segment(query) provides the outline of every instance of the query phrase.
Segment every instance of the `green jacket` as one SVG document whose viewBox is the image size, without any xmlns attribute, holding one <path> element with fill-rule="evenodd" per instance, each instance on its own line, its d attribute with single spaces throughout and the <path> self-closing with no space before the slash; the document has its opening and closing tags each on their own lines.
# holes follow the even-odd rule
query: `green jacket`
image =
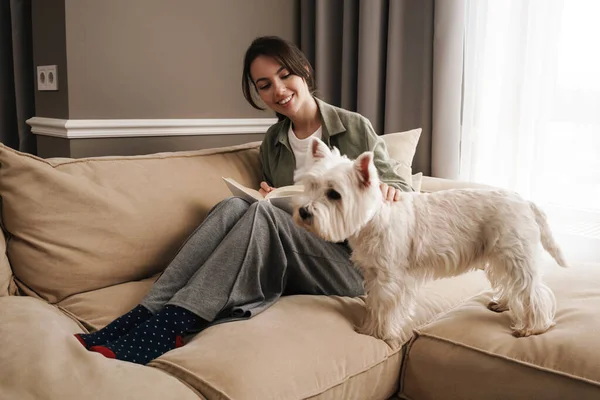
<svg viewBox="0 0 600 400">
<path fill-rule="evenodd" d="M 396 161 L 390 159 L 383 139 L 376 134 L 369 120 L 362 115 L 330 105 L 319 99 L 315 98 L 322 118 L 322 140 L 330 147 L 337 147 L 342 155 L 346 155 L 353 160 L 366 151 L 373 151 L 375 164 L 381 181 L 402 191 L 412 191 L 411 187 L 395 171 Z M 295 168 L 295 158 L 288 139 L 288 132 L 291 121 L 286 118 L 269 127 L 261 146 L 260 152 L 263 174 L 263 180 L 275 188 L 293 184 L 293 175 Z"/>
</svg>

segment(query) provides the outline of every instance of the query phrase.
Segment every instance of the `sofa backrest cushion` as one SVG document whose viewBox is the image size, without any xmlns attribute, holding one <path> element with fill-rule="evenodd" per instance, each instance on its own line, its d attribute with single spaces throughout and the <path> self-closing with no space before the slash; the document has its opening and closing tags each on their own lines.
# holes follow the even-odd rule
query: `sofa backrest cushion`
<svg viewBox="0 0 600 400">
<path fill-rule="evenodd" d="M 81 159 L 42 159 L 15 151 L 0 144 L 0 191 L 3 225 L 12 238 L 7 245 L 7 252 L 16 281 L 48 302 L 57 302 L 73 294 L 149 277 L 165 268 L 185 239 L 216 203 L 231 194 L 220 177 L 229 176 L 249 186 L 258 187 L 260 179 L 259 141 L 248 144 L 208 150 L 122 157 L 104 157 Z M 6 262 L 0 254 L 0 284 L 4 285 Z"/>
</svg>

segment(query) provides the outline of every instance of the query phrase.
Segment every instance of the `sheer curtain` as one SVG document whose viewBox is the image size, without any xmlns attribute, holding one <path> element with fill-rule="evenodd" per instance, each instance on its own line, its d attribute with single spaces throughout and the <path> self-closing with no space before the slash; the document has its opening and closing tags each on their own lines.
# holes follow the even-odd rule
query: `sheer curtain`
<svg viewBox="0 0 600 400">
<path fill-rule="evenodd" d="M 460 179 L 474 181 L 513 189 L 544 207 L 559 241 L 569 255 L 581 261 L 600 261 L 600 54 L 597 41 L 600 36 L 600 0 L 467 0 L 465 9 L 464 66 L 460 156 Z"/>
</svg>

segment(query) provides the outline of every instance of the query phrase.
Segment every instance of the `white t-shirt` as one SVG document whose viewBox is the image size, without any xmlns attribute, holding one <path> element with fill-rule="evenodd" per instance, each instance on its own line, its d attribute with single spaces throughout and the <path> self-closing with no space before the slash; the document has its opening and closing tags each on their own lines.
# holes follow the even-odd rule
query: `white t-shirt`
<svg viewBox="0 0 600 400">
<path fill-rule="evenodd" d="M 288 131 L 288 139 L 294 154 L 296 162 L 295 167 L 294 176 L 295 172 L 304 167 L 306 160 L 306 155 L 308 150 L 309 142 L 311 137 L 316 137 L 322 140 L 322 128 L 320 127 L 310 136 L 304 139 L 298 139 L 292 129 L 292 123 Z"/>
</svg>

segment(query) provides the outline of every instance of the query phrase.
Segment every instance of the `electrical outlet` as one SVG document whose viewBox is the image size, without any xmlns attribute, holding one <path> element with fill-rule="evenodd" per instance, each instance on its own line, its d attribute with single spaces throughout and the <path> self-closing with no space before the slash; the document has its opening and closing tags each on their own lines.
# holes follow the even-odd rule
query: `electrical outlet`
<svg viewBox="0 0 600 400">
<path fill-rule="evenodd" d="M 57 65 L 47 65 L 45 66 L 37 66 L 37 77 L 38 91 L 58 91 L 58 82 Z"/>
</svg>

